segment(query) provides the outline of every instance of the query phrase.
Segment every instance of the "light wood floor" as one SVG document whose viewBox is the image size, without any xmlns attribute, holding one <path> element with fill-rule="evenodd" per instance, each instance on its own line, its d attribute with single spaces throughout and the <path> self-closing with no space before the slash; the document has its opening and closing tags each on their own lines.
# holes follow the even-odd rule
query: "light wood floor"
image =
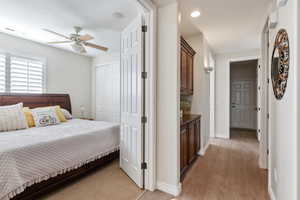
<svg viewBox="0 0 300 200">
<path fill-rule="evenodd" d="M 231 140 L 227 140 L 217 139 L 213 140 L 211 145 L 207 151 L 204 157 L 200 157 L 189 172 L 183 182 L 183 189 L 182 193 L 179 197 L 173 198 L 171 196 L 158 192 L 153 193 L 149 192 L 144 195 L 140 200 L 148 200 L 152 199 L 159 200 L 165 200 L 169 199 L 178 200 L 269 200 L 267 190 L 267 171 L 259 169 L 258 164 L 258 152 L 259 146 L 254 132 L 236 130 L 232 130 L 231 135 Z"/>
</svg>

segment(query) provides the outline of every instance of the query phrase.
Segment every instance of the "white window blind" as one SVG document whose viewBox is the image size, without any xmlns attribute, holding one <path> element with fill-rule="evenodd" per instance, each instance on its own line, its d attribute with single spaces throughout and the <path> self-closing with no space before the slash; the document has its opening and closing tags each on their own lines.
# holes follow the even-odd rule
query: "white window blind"
<svg viewBox="0 0 300 200">
<path fill-rule="evenodd" d="M 0 54 L 0 92 L 5 92 L 6 90 L 6 58 L 5 54 Z"/>
<path fill-rule="evenodd" d="M 13 93 L 43 93 L 44 83 L 44 63 L 40 61 L 35 60 L 21 57 L 13 56 L 11 56 L 10 61 L 10 92 Z"/>
</svg>

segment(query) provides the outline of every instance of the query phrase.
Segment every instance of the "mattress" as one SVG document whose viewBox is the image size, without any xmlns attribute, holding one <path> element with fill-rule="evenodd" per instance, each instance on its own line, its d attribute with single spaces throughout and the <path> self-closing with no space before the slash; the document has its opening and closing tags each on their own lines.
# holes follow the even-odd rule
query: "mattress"
<svg viewBox="0 0 300 200">
<path fill-rule="evenodd" d="M 0 200 L 8 200 L 22 192 L 28 187 L 32 185 L 80 167 L 85 164 L 93 161 L 118 150 L 120 138 L 119 135 L 119 125 L 106 122 L 75 119 L 57 125 L 39 128 L 33 128 L 22 130 L 7 132 L 0 132 Z"/>
</svg>

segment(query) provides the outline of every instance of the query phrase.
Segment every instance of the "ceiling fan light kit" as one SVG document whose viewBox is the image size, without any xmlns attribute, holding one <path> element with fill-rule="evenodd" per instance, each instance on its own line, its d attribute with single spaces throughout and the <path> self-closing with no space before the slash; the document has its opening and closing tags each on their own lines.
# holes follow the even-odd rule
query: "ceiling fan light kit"
<svg viewBox="0 0 300 200">
<path fill-rule="evenodd" d="M 50 33 L 64 38 L 64 39 L 68 39 L 65 41 L 60 41 L 48 42 L 48 44 L 55 44 L 72 43 L 71 46 L 72 48 L 75 52 L 83 54 L 87 52 L 85 48 L 85 47 L 89 47 L 104 51 L 108 51 L 108 48 L 88 42 L 86 42 L 95 38 L 88 34 L 82 35 L 78 34 L 82 31 L 82 28 L 78 26 L 74 26 L 75 32 L 75 33 L 70 34 L 69 38 L 68 36 L 67 36 L 48 29 L 42 29 L 45 31 Z"/>
</svg>

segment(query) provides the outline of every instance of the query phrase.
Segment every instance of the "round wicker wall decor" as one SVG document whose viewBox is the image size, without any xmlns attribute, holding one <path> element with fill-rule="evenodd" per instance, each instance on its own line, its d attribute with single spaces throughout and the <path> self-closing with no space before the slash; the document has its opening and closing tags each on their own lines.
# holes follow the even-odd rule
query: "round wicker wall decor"
<svg viewBox="0 0 300 200">
<path fill-rule="evenodd" d="M 281 29 L 277 34 L 275 41 L 274 48 L 272 56 L 271 71 L 271 75 L 273 90 L 276 99 L 280 100 L 281 99 L 282 99 L 285 93 L 287 85 L 289 69 L 290 54 L 289 49 L 289 40 L 287 31 L 285 29 Z"/>
</svg>

